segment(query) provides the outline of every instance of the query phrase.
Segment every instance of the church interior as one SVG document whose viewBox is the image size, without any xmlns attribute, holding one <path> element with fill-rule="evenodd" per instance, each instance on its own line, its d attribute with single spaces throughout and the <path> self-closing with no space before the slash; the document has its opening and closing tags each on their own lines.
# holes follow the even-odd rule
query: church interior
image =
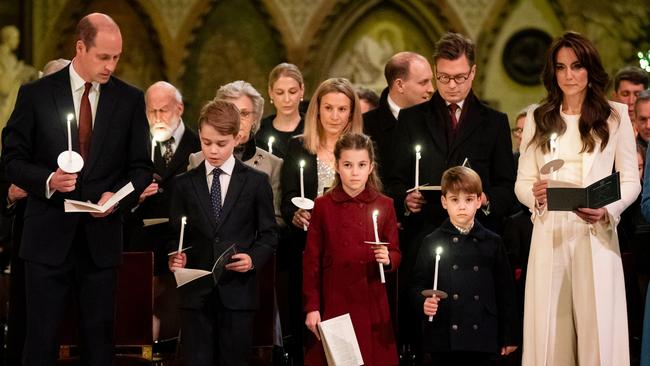
<svg viewBox="0 0 650 366">
<path fill-rule="evenodd" d="M 646 0 L 611 1 L 603 0 L 187 0 L 23 0 L 0 2 L 0 27 L 13 26 L 18 32 L 14 41 L 3 39 L 0 45 L 0 127 L 4 127 L 11 114 L 19 86 L 38 78 L 38 73 L 49 60 L 74 58 L 75 26 L 81 17 L 92 12 L 109 14 L 121 28 L 123 51 L 115 76 L 143 90 L 161 79 L 172 84 L 182 93 L 185 109 L 182 121 L 195 130 L 201 107 L 214 96 L 219 87 L 236 80 L 249 81 L 265 98 L 265 116 L 273 112 L 267 89 L 269 71 L 276 65 L 287 62 L 297 65 L 304 75 L 305 101 L 309 99 L 321 82 L 332 77 L 345 77 L 354 84 L 380 93 L 386 86 L 384 66 L 390 57 L 400 51 L 412 51 L 426 56 L 431 63 L 435 44 L 445 32 L 452 31 L 466 35 L 475 42 L 477 69 L 472 91 L 487 105 L 506 114 L 512 128 L 519 112 L 525 107 L 541 101 L 547 94 L 540 77 L 547 49 L 555 37 L 568 30 L 578 31 L 591 40 L 599 51 L 605 69 L 611 77 L 624 66 L 638 66 L 650 72 L 650 2 Z M 160 341 L 154 341 L 149 320 L 154 303 L 154 287 L 131 284 L 147 312 L 140 313 L 118 306 L 128 323 L 118 330 L 116 337 L 125 339 L 119 347 L 119 364 L 175 365 L 174 356 L 179 351 L 175 342 L 161 342 L 166 337 L 176 340 L 179 319 L 171 316 L 170 325 L 162 324 Z M 644 292 L 628 310 L 636 316 L 630 324 L 632 364 L 639 364 L 641 341 Z M 282 354 L 274 353 L 272 340 L 257 339 L 268 346 L 254 347 L 256 365 L 288 365 Z M 60 364 L 75 364 L 75 335 L 64 332 L 63 339 L 71 340 L 60 351 Z M 0 274 L 0 324 L 5 325 L 8 296 L 8 276 Z M 0 263 L 6 266 L 9 248 L 1 241 Z M 142 269 L 137 258 L 127 264 L 134 273 Z M 518 365 L 517 361 L 510 359 L 499 365 Z M 624 256 L 623 263 L 634 259 Z"/>
</svg>

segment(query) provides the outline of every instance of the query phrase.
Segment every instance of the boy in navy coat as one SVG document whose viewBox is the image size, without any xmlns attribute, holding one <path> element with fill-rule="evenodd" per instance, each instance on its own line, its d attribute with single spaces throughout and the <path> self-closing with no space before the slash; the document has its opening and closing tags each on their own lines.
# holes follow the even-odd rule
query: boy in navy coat
<svg viewBox="0 0 650 366">
<path fill-rule="evenodd" d="M 513 278 L 501 238 L 481 225 L 474 217 L 481 204 L 482 185 L 477 173 L 466 167 L 459 166 L 448 169 L 442 176 L 441 201 L 449 216 L 439 228 L 425 238 L 419 250 L 411 282 L 411 297 L 422 319 L 423 351 L 430 354 L 436 365 L 488 365 L 498 354 L 507 355 L 515 350 L 518 339 L 516 323 L 517 316 Z M 433 283 L 436 248 L 442 248 L 438 271 L 438 289 L 446 292 L 449 297 L 443 300 L 435 296 L 426 298 L 421 294 L 422 290 L 432 289 Z"/>
<path fill-rule="evenodd" d="M 183 348 L 185 362 L 189 365 L 246 365 L 250 356 L 255 310 L 259 307 L 257 268 L 261 268 L 271 256 L 277 244 L 277 238 L 272 191 L 265 174 L 245 165 L 233 156 L 239 130 L 239 112 L 234 104 L 226 101 L 211 101 L 202 108 L 198 123 L 201 146 L 206 161 L 197 167 L 177 177 L 172 198 L 170 217 L 172 227 L 179 229 L 182 216 L 187 218 L 185 241 L 191 248 L 185 252 L 171 256 L 169 262 L 170 271 L 185 267 L 210 271 L 217 258 L 234 243 L 237 253 L 232 256 L 217 284 L 200 279 L 180 287 Z"/>
</svg>

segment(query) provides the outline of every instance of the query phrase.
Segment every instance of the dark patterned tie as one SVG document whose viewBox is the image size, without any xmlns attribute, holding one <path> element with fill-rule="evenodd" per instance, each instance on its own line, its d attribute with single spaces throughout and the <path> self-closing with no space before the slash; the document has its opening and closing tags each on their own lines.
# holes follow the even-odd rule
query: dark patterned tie
<svg viewBox="0 0 650 366">
<path fill-rule="evenodd" d="M 173 136 L 167 140 L 162 143 L 165 148 L 165 151 L 163 155 L 163 159 L 166 166 L 169 165 L 169 164 L 173 157 L 173 150 L 172 145 L 175 141 Z"/>
<path fill-rule="evenodd" d="M 448 107 L 450 111 L 450 115 L 452 124 L 452 129 L 454 130 L 457 128 L 458 124 L 458 120 L 456 116 L 456 112 L 458 108 L 458 105 L 454 103 L 453 103 L 448 106 Z"/>
<path fill-rule="evenodd" d="M 79 123 L 78 136 L 81 156 L 86 162 L 89 152 L 92 134 L 92 113 L 88 95 L 92 84 L 88 82 L 84 84 L 85 88 L 81 99 L 79 115 Z"/>
<path fill-rule="evenodd" d="M 222 207 L 221 196 L 221 186 L 219 177 L 223 171 L 219 168 L 214 168 L 212 171 L 213 178 L 211 186 L 210 195 L 211 203 L 214 216 L 217 223 L 219 222 Z"/>
</svg>

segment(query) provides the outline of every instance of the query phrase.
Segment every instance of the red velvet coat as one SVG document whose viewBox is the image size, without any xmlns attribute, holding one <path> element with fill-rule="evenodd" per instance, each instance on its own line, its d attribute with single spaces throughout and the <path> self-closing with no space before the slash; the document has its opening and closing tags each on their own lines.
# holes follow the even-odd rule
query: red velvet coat
<svg viewBox="0 0 650 366">
<path fill-rule="evenodd" d="M 316 200 L 307 236 L 307 242 L 303 257 L 303 286 L 304 310 L 308 312 L 319 310 L 323 321 L 349 312 L 365 365 L 399 365 L 385 285 L 380 282 L 379 269 L 371 247 L 363 241 L 375 241 L 371 212 L 379 209 L 378 230 L 380 241 L 389 242 L 390 267 L 384 270 L 394 270 L 399 266 L 400 258 L 396 217 L 392 200 L 374 190 L 367 188 L 353 199 L 339 187 Z M 308 337 L 305 365 L 327 365 L 321 343 L 310 333 Z"/>
</svg>

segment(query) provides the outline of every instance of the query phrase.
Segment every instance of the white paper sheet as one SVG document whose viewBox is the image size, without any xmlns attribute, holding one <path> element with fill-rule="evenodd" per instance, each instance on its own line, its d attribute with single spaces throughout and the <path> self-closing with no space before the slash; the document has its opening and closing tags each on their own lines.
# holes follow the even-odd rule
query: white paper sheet
<svg viewBox="0 0 650 366">
<path fill-rule="evenodd" d="M 101 213 L 105 212 L 132 192 L 134 188 L 131 182 L 129 182 L 123 187 L 119 190 L 107 201 L 102 205 L 74 200 L 66 199 L 64 203 L 65 212 L 78 212 Z"/>
<path fill-rule="evenodd" d="M 317 325 L 318 326 L 326 356 L 327 361 L 329 366 L 356 366 L 364 364 L 358 343 L 351 320 L 349 313 L 323 321 Z"/>
<path fill-rule="evenodd" d="M 439 191 L 441 190 L 441 186 L 440 185 L 434 186 L 430 186 L 432 185 L 424 184 L 426 185 L 421 185 L 421 186 L 408 189 L 406 192 L 409 193 L 416 190 L 416 189 L 420 191 Z"/>
<path fill-rule="evenodd" d="M 579 185 L 570 182 L 555 180 L 548 180 L 548 187 L 551 188 L 584 188 Z"/>
<path fill-rule="evenodd" d="M 169 222 L 169 218 L 152 218 L 150 219 L 143 219 L 143 227 L 153 226 L 156 225 Z"/>
<path fill-rule="evenodd" d="M 201 270 L 197 269 L 179 268 L 174 271 L 174 276 L 177 283 L 177 288 L 182 286 L 192 281 L 210 274 L 211 276 L 212 272 L 210 271 Z"/>
</svg>

